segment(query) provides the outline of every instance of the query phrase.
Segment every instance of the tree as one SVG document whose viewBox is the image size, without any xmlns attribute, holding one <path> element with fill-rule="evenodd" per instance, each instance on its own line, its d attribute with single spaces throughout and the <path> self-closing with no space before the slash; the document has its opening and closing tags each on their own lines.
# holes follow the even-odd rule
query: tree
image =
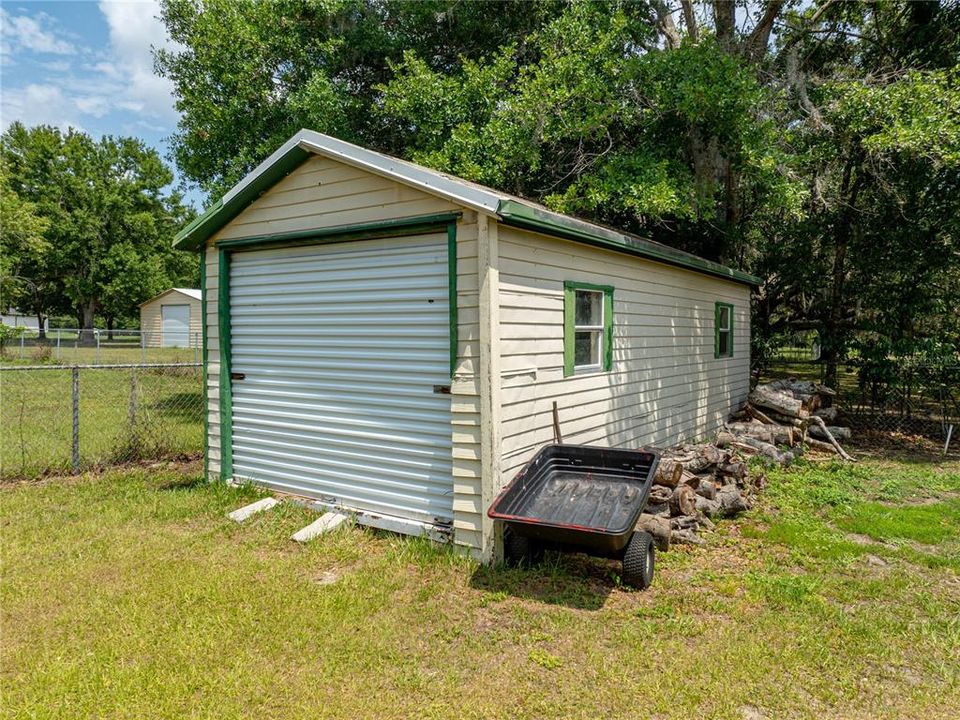
<svg viewBox="0 0 960 720">
<path fill-rule="evenodd" d="M 42 339 L 45 335 L 45 320 L 58 292 L 55 285 L 49 282 L 49 278 L 41 277 L 41 270 L 46 264 L 51 248 L 46 236 L 50 221 L 38 214 L 35 204 L 24 200 L 10 186 L 7 169 L 0 163 L 0 303 L 5 311 L 15 306 L 18 310 L 34 313 L 38 320 L 39 334 Z"/>
<path fill-rule="evenodd" d="M 184 206 L 178 193 L 163 193 L 174 177 L 155 152 L 136 139 L 105 137 L 98 141 L 73 129 L 64 134 L 54 128 L 41 126 L 29 129 L 16 122 L 2 135 L 0 152 L 11 189 L 34 206 L 36 214 L 46 219 L 47 248 L 40 262 L 34 262 L 27 271 L 36 287 L 50 285 L 69 302 L 87 341 L 91 340 L 96 314 L 103 313 L 111 325 L 115 317 L 130 317 L 138 303 L 171 283 L 196 276 L 195 263 L 172 250 L 171 243 L 176 230 L 190 219 L 192 211 Z"/>
<path fill-rule="evenodd" d="M 402 149 L 392 125 L 370 109 L 378 102 L 377 86 L 391 77 L 390 62 L 399 60 L 406 49 L 421 50 L 433 69 L 451 71 L 469 58 L 478 58 L 508 42 L 518 41 L 562 6 L 557 0 L 470 2 L 454 0 L 324 0 L 279 0 L 267 3 L 250 0 L 162 0 L 161 17 L 178 49 L 158 51 L 155 69 L 174 83 L 181 119 L 171 143 L 179 170 L 213 195 L 221 194 L 300 128 L 307 127 L 393 153 Z"/>
<path fill-rule="evenodd" d="M 177 155 L 192 177 L 211 190 L 223 190 L 301 126 L 309 126 L 577 214 L 759 273 L 765 280 L 755 298 L 755 359 L 787 331 L 817 332 L 832 380 L 852 348 L 862 356 L 907 354 L 936 340 L 958 350 L 955 291 L 960 283 L 956 136 L 960 6 L 950 2 L 768 0 L 764 2 L 627 2 L 499 3 L 495 9 L 503 24 L 485 24 L 489 3 L 399 3 L 371 0 L 325 3 L 221 4 L 169 1 L 163 17 L 185 50 L 159 55 L 158 66 L 177 86 L 183 118 L 176 141 Z"/>
</svg>

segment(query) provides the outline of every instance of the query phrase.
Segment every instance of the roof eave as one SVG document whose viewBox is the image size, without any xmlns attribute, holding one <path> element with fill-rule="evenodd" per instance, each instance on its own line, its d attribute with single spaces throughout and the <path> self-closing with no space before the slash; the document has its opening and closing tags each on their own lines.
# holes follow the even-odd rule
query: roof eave
<svg viewBox="0 0 960 720">
<path fill-rule="evenodd" d="M 514 200 L 505 200 L 500 203 L 497 214 L 504 224 L 553 236 L 584 243 L 636 256 L 755 287 L 763 283 L 760 278 L 738 270 L 664 246 L 623 235 L 613 230 L 593 225 L 584 221 L 533 207 Z"/>
</svg>

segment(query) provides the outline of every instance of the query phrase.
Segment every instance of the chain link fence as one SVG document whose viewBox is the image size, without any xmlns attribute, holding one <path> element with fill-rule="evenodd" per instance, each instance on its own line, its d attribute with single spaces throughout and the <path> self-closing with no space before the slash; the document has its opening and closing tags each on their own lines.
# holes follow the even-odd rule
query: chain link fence
<svg viewBox="0 0 960 720">
<path fill-rule="evenodd" d="M 0 362 L 22 364 L 93 365 L 136 363 L 199 363 L 202 344 L 201 332 L 179 331 L 157 332 L 125 329 L 105 330 L 98 329 L 88 330 L 63 328 L 47 330 L 43 336 L 34 329 L 20 330 L 0 347 Z"/>
<path fill-rule="evenodd" d="M 845 415 L 843 421 L 858 429 L 901 432 L 924 436 L 931 439 L 945 441 L 952 425 L 954 442 L 960 438 L 960 363 L 931 363 L 905 356 L 894 363 L 885 363 L 874 366 L 864 363 L 840 364 L 836 403 Z M 763 380 L 781 377 L 796 377 L 822 383 L 826 382 L 825 364 L 820 360 L 790 360 L 772 362 L 763 374 Z"/>
<path fill-rule="evenodd" d="M 918 363 L 905 359 L 900 365 L 880 372 L 872 372 L 868 369 L 860 369 L 857 388 L 843 397 L 841 403 L 853 426 L 879 430 L 902 431 L 944 440 L 952 427 L 960 428 L 960 364 L 934 364 Z"/>
<path fill-rule="evenodd" d="M 0 475 L 3 479 L 26 478 L 57 472 L 77 472 L 94 467 L 148 460 L 194 457 L 203 451 L 204 407 L 201 364 L 192 362 L 60 366 L 54 365 L 0 365 Z"/>
</svg>

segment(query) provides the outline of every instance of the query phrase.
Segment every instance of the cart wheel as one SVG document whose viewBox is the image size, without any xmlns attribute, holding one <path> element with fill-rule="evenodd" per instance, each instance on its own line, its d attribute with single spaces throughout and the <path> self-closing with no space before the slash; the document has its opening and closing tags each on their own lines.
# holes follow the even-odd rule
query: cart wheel
<svg viewBox="0 0 960 720">
<path fill-rule="evenodd" d="M 543 547 L 536 541 L 513 532 L 510 528 L 505 528 L 504 533 L 504 559 L 507 564 L 515 567 L 536 565 L 542 561 L 544 554 Z"/>
<path fill-rule="evenodd" d="M 643 591 L 648 588 L 653 580 L 655 560 L 655 553 L 652 536 L 645 532 L 635 532 L 628 543 L 623 560 L 623 579 L 624 583 Z"/>
</svg>

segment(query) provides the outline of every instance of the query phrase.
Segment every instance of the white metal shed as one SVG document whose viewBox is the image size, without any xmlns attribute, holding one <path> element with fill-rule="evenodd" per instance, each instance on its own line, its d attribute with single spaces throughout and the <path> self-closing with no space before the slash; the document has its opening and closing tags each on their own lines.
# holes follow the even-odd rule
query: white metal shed
<svg viewBox="0 0 960 720">
<path fill-rule="evenodd" d="M 557 402 L 566 442 L 639 447 L 701 437 L 713 431 L 747 396 L 749 376 L 749 301 L 752 276 L 646 240 L 549 211 L 539 205 L 303 129 L 176 237 L 176 247 L 201 252 L 204 288 L 204 351 L 208 405 L 207 476 L 243 479 L 359 512 L 360 520 L 408 532 L 445 537 L 486 559 L 492 557 L 495 534 L 485 512 L 496 493 L 539 447 L 552 440 L 552 406 Z"/>
<path fill-rule="evenodd" d="M 140 324 L 143 347 L 199 347 L 202 339 L 202 294 L 200 289 L 186 288 L 170 288 L 140 304 Z"/>
</svg>

